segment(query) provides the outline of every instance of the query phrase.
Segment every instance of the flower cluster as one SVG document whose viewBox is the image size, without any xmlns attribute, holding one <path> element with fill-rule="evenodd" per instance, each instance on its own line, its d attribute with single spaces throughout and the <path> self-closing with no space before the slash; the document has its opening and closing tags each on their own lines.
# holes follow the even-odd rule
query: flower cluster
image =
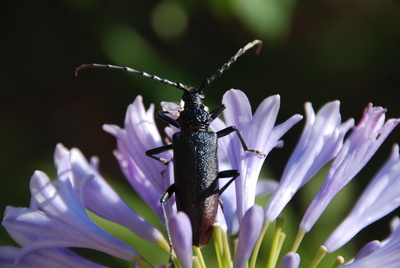
<svg viewBox="0 0 400 268">
<path fill-rule="evenodd" d="M 218 139 L 220 170 L 236 169 L 241 175 L 223 193 L 220 197 L 223 208 L 219 208 L 214 226 L 213 239 L 215 246 L 215 254 L 219 267 L 255 267 L 266 231 L 271 222 L 277 222 L 271 246 L 267 267 L 300 267 L 301 257 L 297 251 L 305 234 L 309 232 L 333 198 L 367 163 L 400 120 L 396 119 L 385 120 L 386 109 L 369 104 L 356 126 L 353 119 L 342 122 L 339 110 L 340 101 L 326 103 L 316 114 L 309 102 L 305 106 L 305 124 L 299 140 L 285 168 L 279 182 L 259 178 L 260 173 L 265 157 L 243 150 L 241 142 L 234 134 Z M 185 213 L 177 211 L 173 197 L 165 203 L 169 234 L 167 239 L 164 231 L 157 228 L 129 206 L 100 174 L 97 157 L 92 157 L 89 162 L 77 148 L 69 150 L 59 143 L 55 151 L 54 159 L 58 177 L 52 181 L 44 172 L 36 171 L 30 181 L 31 201 L 28 208 L 7 207 L 2 224 L 19 247 L 0 246 L 0 267 L 104 267 L 99 264 L 87 259 L 76 253 L 72 248 L 85 248 L 99 251 L 133 263 L 138 267 L 152 267 L 156 264 L 149 258 L 145 259 L 140 253 L 140 248 L 134 248 L 99 227 L 90 215 L 95 214 L 100 217 L 125 227 L 140 238 L 169 252 L 172 241 L 171 261 L 158 266 L 193 267 L 206 267 L 208 260 L 203 258 L 200 248 L 192 247 L 192 229 L 189 219 Z M 154 105 L 146 110 L 139 95 L 128 108 L 123 128 L 113 125 L 105 125 L 103 129 L 117 138 L 117 149 L 114 153 L 123 173 L 134 190 L 155 213 L 161 223 L 166 223 L 159 198 L 173 182 L 173 155 L 171 151 L 162 152 L 158 156 L 169 161 L 165 165 L 145 155 L 144 151 L 164 145 L 163 138 L 157 129 L 154 118 Z M 398 145 L 394 145 L 389 158 L 367 187 L 350 213 L 322 244 L 313 262 L 308 266 L 316 267 L 324 255 L 335 251 L 343 246 L 365 227 L 393 211 L 400 205 L 400 162 Z M 236 126 L 249 148 L 257 149 L 267 155 L 273 148 L 283 146 L 282 136 L 303 118 L 297 114 L 280 124 L 276 124 L 280 103 L 279 95 L 269 97 L 262 102 L 253 115 L 250 104 L 245 94 L 238 90 L 229 90 L 222 99 L 227 108 L 224 112 L 224 121 L 215 118 L 210 127 L 215 131 L 231 126 Z M 308 208 L 299 226 L 299 230 L 290 252 L 281 255 L 283 239 L 281 212 L 299 189 L 311 180 L 318 171 L 331 162 L 324 184 Z M 398 221 L 393 221 L 391 234 L 384 241 L 373 241 L 364 246 L 354 258 L 346 263 L 343 267 L 400 267 L 400 230 Z M 179 114 L 180 105 L 171 103 L 162 103 L 163 109 L 173 116 Z M 271 195 L 265 208 L 255 203 L 256 196 Z M 169 140 L 178 129 L 171 126 L 164 129 Z M 220 189 L 227 183 L 228 179 L 219 179 Z M 344 260 L 338 257 L 337 262 L 343 264 Z"/>
</svg>

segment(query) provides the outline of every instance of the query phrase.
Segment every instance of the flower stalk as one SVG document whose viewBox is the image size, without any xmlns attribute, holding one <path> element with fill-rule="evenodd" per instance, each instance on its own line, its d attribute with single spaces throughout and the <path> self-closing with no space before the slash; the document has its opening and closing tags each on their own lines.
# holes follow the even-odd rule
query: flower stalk
<svg viewBox="0 0 400 268">
<path fill-rule="evenodd" d="M 285 236 L 282 232 L 282 228 L 284 219 L 282 217 L 278 217 L 276 221 L 275 222 L 275 229 L 274 234 L 271 245 L 271 249 L 270 254 L 267 265 L 267 268 L 271 268 L 275 267 L 278 259 L 279 255 L 283 242 Z"/>
</svg>

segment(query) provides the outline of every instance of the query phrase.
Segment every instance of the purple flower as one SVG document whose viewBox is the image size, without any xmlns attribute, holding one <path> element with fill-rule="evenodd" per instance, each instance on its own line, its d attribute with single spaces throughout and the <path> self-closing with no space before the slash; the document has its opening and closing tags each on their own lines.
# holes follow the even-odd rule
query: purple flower
<svg viewBox="0 0 400 268">
<path fill-rule="evenodd" d="M 30 186 L 32 197 L 32 202 L 38 208 L 18 208 L 8 207 L 6 210 L 3 225 L 12 238 L 23 247 L 16 261 L 18 262 L 27 255 L 39 251 L 37 250 L 71 247 L 80 247 L 93 249 L 105 252 L 122 259 L 133 261 L 142 257 L 132 248 L 101 229 L 90 219 L 75 191 L 71 182 L 68 178 L 59 178 L 57 181 L 57 187 L 43 172 L 37 171 L 32 177 Z M 80 187 L 91 179 L 87 177 L 87 181 L 83 180 L 75 187 Z"/>
<path fill-rule="evenodd" d="M 361 121 L 355 128 L 350 136 L 343 142 L 344 136 L 354 123 L 352 119 L 342 124 L 338 101 L 327 103 L 315 114 L 310 103 L 305 103 L 306 122 L 300 139 L 286 166 L 280 184 L 272 180 L 259 180 L 261 168 L 265 159 L 272 149 L 283 145 L 282 136 L 303 117 L 296 114 L 277 126 L 276 121 L 280 105 L 279 94 L 263 100 L 253 116 L 250 104 L 245 94 L 238 90 L 230 90 L 223 96 L 223 103 L 228 107 L 224 112 L 224 121 L 216 118 L 210 126 L 215 132 L 230 126 L 236 126 L 248 147 L 263 153 L 245 152 L 239 138 L 234 133 L 218 139 L 218 162 L 220 170 L 238 169 L 240 176 L 223 193 L 214 226 L 214 245 L 219 267 L 255 267 L 262 238 L 270 222 L 275 220 L 299 188 L 309 181 L 322 166 L 333 160 L 327 179 L 304 217 L 300 226 L 304 233 L 310 229 L 336 193 L 348 183 L 368 161 L 394 127 L 399 123 L 399 119 L 391 119 L 384 123 L 386 110 L 379 107 L 368 106 Z M 57 170 L 57 179 L 52 181 L 42 172 L 38 171 L 32 176 L 30 188 L 32 196 L 29 208 L 7 207 L 2 224 L 20 247 L 0 246 L 0 267 L 103 267 L 72 252 L 69 248 L 86 248 L 96 250 L 135 263 L 135 267 L 154 267 L 133 248 L 100 228 L 88 215 L 87 211 L 125 227 L 142 239 L 159 246 L 169 253 L 170 247 L 164 235 L 129 206 L 100 174 L 98 158 L 92 157 L 89 162 L 77 148 L 69 150 L 60 144 L 56 148 L 54 159 Z M 117 147 L 114 154 L 124 174 L 132 187 L 157 215 L 161 223 L 165 224 L 159 198 L 174 181 L 172 150 L 159 153 L 163 163 L 146 156 L 145 151 L 165 145 L 154 119 L 154 105 L 146 110 L 139 95 L 128 108 L 123 128 L 113 125 L 104 125 L 104 130 L 116 137 Z M 400 199 L 398 192 L 400 172 L 398 145 L 393 148 L 391 156 L 362 195 L 353 210 L 321 248 L 332 251 L 344 244 L 365 226 L 379 219 L 397 207 Z M 208 260 L 203 258 L 200 248 L 192 247 L 192 228 L 189 218 L 185 213 L 176 211 L 174 196 L 165 203 L 172 253 L 170 257 L 177 268 L 206 267 Z M 393 223 L 393 233 L 384 242 L 374 241 L 365 246 L 347 267 L 363 267 L 367 264 L 373 266 L 396 267 L 400 264 L 399 251 L 399 221 Z M 282 220 L 278 220 L 269 265 L 273 265 L 278 261 L 285 236 L 282 230 Z M 284 253 L 280 267 L 299 267 L 300 255 L 294 252 Z M 161 107 L 173 118 L 179 117 L 182 105 L 164 102 Z M 265 209 L 255 203 L 255 197 L 268 194 L 273 194 Z M 165 127 L 165 135 L 171 140 L 173 134 L 180 130 L 173 126 Z M 221 189 L 230 179 L 221 179 L 219 183 Z M 236 237 L 235 255 L 231 252 Z M 167 267 L 167 257 L 165 263 L 156 267 Z"/>
<path fill-rule="evenodd" d="M 33 253 L 27 255 L 20 260 L 16 266 L 15 260 L 19 259 L 21 255 L 22 248 L 13 247 L 7 246 L 2 246 L 0 249 L 0 264 L 2 268 L 13 268 L 17 267 L 22 268 L 45 267 L 72 268 L 78 267 L 85 268 L 99 268 L 103 267 L 84 258 L 76 254 L 69 250 L 64 248 L 60 249 L 48 249 Z"/>
<path fill-rule="evenodd" d="M 103 129 L 116 137 L 118 150 L 114 153 L 119 163 L 121 168 L 131 185 L 140 196 L 158 215 L 161 222 L 163 219 L 159 200 L 163 192 L 172 184 L 173 178 L 167 167 L 161 163 L 145 155 L 145 151 L 163 145 L 162 140 L 154 120 L 154 107 L 153 105 L 146 111 L 143 104 L 141 96 L 138 96 L 133 103 L 128 108 L 125 120 L 124 129 L 114 125 L 104 125 Z M 172 151 L 167 151 L 158 155 L 168 161 L 172 159 Z M 168 206 L 174 202 L 168 202 Z"/>
<path fill-rule="evenodd" d="M 243 219 L 241 224 L 238 238 L 237 251 L 234 262 L 234 268 L 246 267 L 245 266 L 250 256 L 260 233 L 262 227 L 263 215 L 263 211 L 262 207 L 258 205 L 255 205 L 249 209 L 246 213 Z"/>
<path fill-rule="evenodd" d="M 142 238 L 152 243 L 167 243 L 161 233 L 147 222 L 127 205 L 115 191 L 111 187 L 100 174 L 97 167 L 98 163 L 97 158 L 93 157 L 90 165 L 78 149 L 74 148 L 69 151 L 59 143 L 56 148 L 55 157 L 55 162 L 58 169 L 59 179 L 70 179 L 74 185 L 82 185 L 82 187 L 75 187 L 78 196 L 82 199 L 85 206 L 87 208 L 101 217 L 119 224 L 123 225 Z M 86 184 L 79 183 L 89 178 L 90 178 Z"/>
<path fill-rule="evenodd" d="M 345 123 L 341 124 L 341 117 L 339 111 L 339 101 L 334 101 L 323 106 L 315 116 L 315 114 L 310 103 L 306 103 L 305 107 L 306 115 L 306 122 L 300 139 L 295 150 L 292 154 L 283 174 L 277 189 L 270 199 L 265 209 L 266 218 L 271 222 L 275 220 L 300 187 L 309 181 L 326 163 L 334 158 L 342 147 L 344 135 L 354 124 L 353 120 L 350 120 Z"/>
<path fill-rule="evenodd" d="M 275 147 L 279 144 L 280 138 L 295 124 L 303 117 L 299 115 L 294 115 L 282 124 L 275 126 L 276 121 L 280 105 L 280 95 L 274 95 L 264 100 L 257 109 L 254 115 L 252 115 L 252 110 L 249 102 L 246 96 L 242 91 L 236 90 L 231 90 L 224 94 L 223 101 L 227 108 L 224 112 L 225 126 L 236 126 L 241 133 L 249 148 L 257 149 L 267 155 Z M 248 208 L 254 205 L 257 182 L 261 168 L 265 158 L 253 153 L 247 153 L 242 157 L 244 153 L 240 142 L 237 137 L 230 137 L 227 146 L 221 146 L 227 153 L 233 169 L 238 169 L 241 175 L 235 180 L 236 192 L 237 216 L 240 222 Z"/>
<path fill-rule="evenodd" d="M 347 268 L 376 267 L 395 268 L 399 267 L 400 261 L 400 228 L 397 228 L 390 236 L 390 237 L 379 246 L 374 246 L 373 244 L 374 250 L 369 250 L 371 254 L 363 254 L 363 257 L 360 257 L 349 264 L 342 266 Z"/>
<path fill-rule="evenodd" d="M 174 246 L 174 249 L 182 266 L 184 267 L 191 268 L 193 263 L 192 258 L 192 230 L 189 218 L 184 212 L 178 212 L 171 217 L 169 223 L 170 223 L 171 239 Z"/>
<path fill-rule="evenodd" d="M 381 107 L 374 107 L 370 103 L 365 110 L 362 118 L 351 134 L 344 143 L 339 153 L 335 158 L 329 171 L 324 183 L 319 192 L 311 203 L 300 224 L 300 229 L 308 232 L 312 227 L 328 205 L 334 196 L 360 171 L 373 155 L 393 129 L 400 121 L 399 119 L 390 119 L 385 123 L 385 116 L 386 110 Z"/>
<path fill-rule="evenodd" d="M 365 257 L 371 254 L 382 247 L 382 243 L 380 241 L 376 240 L 375 240 L 373 241 L 372 241 L 363 246 L 354 259 L 356 261 Z"/>
<path fill-rule="evenodd" d="M 400 168 L 399 149 L 398 145 L 394 145 L 389 159 L 371 182 L 359 199 L 357 203 L 346 218 L 336 229 L 323 244 L 328 250 L 328 252 L 332 252 L 344 245 L 346 243 L 356 234 L 362 229 L 372 223 L 378 220 L 400 206 Z"/>
<path fill-rule="evenodd" d="M 300 258 L 299 254 L 292 252 L 290 252 L 286 254 L 282 259 L 280 267 L 283 268 L 295 268 L 299 267 L 300 263 Z"/>
</svg>

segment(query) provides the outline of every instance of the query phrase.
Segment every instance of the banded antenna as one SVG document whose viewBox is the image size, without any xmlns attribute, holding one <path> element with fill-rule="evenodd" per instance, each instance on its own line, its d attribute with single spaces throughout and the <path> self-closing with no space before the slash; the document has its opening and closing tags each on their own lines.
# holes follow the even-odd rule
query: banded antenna
<svg viewBox="0 0 400 268">
<path fill-rule="evenodd" d="M 188 86 L 178 82 L 178 83 L 170 81 L 170 80 L 158 77 L 159 76 L 154 75 L 128 67 L 124 67 L 115 65 L 107 64 L 99 64 L 95 63 L 89 64 L 83 64 L 79 66 L 75 69 L 75 75 L 78 76 L 78 72 L 83 69 L 96 69 L 94 68 L 102 69 L 121 70 L 126 72 L 131 73 L 137 74 L 143 77 L 148 78 L 154 81 L 180 89 L 184 91 L 196 90 L 198 92 L 202 92 L 202 90 L 208 86 L 216 79 L 222 75 L 233 63 L 237 61 L 237 59 L 249 50 L 255 46 L 258 46 L 255 54 L 259 54 L 261 49 L 262 41 L 256 39 L 248 44 L 242 48 L 232 57 L 219 69 L 209 78 L 203 81 L 203 83 L 198 87 L 194 87 Z"/>
<path fill-rule="evenodd" d="M 256 52 L 257 56 L 260 53 L 262 45 L 262 41 L 256 39 L 256 40 L 253 41 L 248 43 L 247 45 L 242 48 L 240 48 L 238 52 L 226 63 L 219 69 L 209 78 L 203 81 L 203 83 L 199 86 L 198 91 L 201 92 L 204 88 L 208 86 L 217 78 L 221 76 L 224 72 L 225 71 L 230 68 L 231 64 L 232 64 L 237 61 L 237 59 L 245 53 L 252 48 L 257 45 L 258 46 Z"/>
<path fill-rule="evenodd" d="M 155 75 L 152 75 L 148 73 L 134 69 L 129 67 L 125 67 L 108 64 L 101 64 L 93 63 L 91 64 L 83 64 L 79 66 L 75 69 L 75 75 L 78 76 L 78 72 L 83 69 L 93 69 L 97 68 L 100 69 L 121 70 L 126 72 L 131 73 L 137 74 L 143 77 L 148 78 L 154 81 L 159 82 L 166 85 L 169 85 L 174 87 L 185 91 L 189 91 L 192 87 L 187 86 L 181 83 L 179 83 L 173 82 L 167 79 L 161 78 Z"/>
</svg>

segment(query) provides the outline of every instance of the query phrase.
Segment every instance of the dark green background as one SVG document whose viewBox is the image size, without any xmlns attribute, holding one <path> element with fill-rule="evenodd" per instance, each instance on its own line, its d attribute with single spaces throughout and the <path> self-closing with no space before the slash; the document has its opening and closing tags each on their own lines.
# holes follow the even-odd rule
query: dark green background
<svg viewBox="0 0 400 268">
<path fill-rule="evenodd" d="M 330 1 L 261 0 L 183 1 L 98 1 L 94 0 L 48 1 L 3 1 L 0 5 L 0 85 L 1 89 L 0 106 L 0 205 L 1 211 L 7 204 L 26 207 L 29 203 L 29 180 L 34 170 L 41 169 L 53 176 L 52 156 L 56 143 L 61 142 L 68 147 L 79 147 L 86 156 L 99 155 L 104 174 L 123 183 L 123 178 L 112 155 L 115 139 L 101 130 L 103 123 L 122 124 L 126 108 L 138 94 L 144 95 L 146 105 L 154 103 L 159 107 L 160 100 L 179 101 L 181 91 L 133 75 L 103 70 L 83 70 L 77 79 L 73 70 L 82 63 L 108 63 L 129 66 L 185 84 L 198 84 L 208 77 L 246 43 L 256 38 L 264 41 L 261 55 L 255 56 L 253 50 L 244 56 L 206 91 L 206 104 L 213 108 L 219 105 L 224 92 L 232 87 L 244 90 L 255 108 L 263 98 L 273 94 L 281 94 L 282 101 L 279 123 L 295 113 L 304 114 L 303 103 L 310 100 L 316 110 L 328 101 L 340 99 L 343 119 L 354 117 L 357 121 L 368 102 L 388 108 L 388 117 L 400 117 L 399 93 L 400 41 L 400 2 L 395 0 L 371 1 L 348 0 Z M 392 144 L 400 140 L 400 133 L 397 128 L 353 184 L 355 193 L 351 192 L 350 200 L 354 200 L 362 187 L 373 175 L 389 154 Z M 273 151 L 267 161 L 269 170 L 278 179 L 304 124 L 300 122 L 285 138 L 286 148 Z M 387 233 L 388 216 L 382 224 L 369 229 L 359 236 L 360 244 L 375 238 L 382 239 Z M 297 216 L 302 216 L 307 203 L 300 205 L 299 198 L 294 206 Z M 10 243 L 3 229 L 0 229 L 0 244 Z M 157 19 L 162 26 L 159 31 L 154 25 Z M 379 234 L 372 234 L 372 229 L 380 229 Z M 179 31 L 171 35 L 167 31 L 173 31 L 180 27 Z M 320 237 L 319 244 L 326 238 Z"/>
</svg>

